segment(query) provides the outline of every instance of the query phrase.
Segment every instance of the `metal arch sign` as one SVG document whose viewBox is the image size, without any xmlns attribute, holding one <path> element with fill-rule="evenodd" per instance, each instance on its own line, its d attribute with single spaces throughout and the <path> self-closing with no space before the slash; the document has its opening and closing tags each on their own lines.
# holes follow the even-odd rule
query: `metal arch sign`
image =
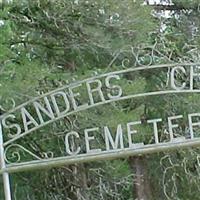
<svg viewBox="0 0 200 200">
<path fill-rule="evenodd" d="M 143 141 L 137 142 L 133 141 L 134 135 L 137 134 L 136 126 L 142 125 L 141 120 L 135 121 L 130 121 L 125 124 L 125 131 L 122 127 L 122 124 L 118 124 L 116 128 L 115 138 L 108 126 L 103 126 L 101 131 L 104 139 L 104 148 L 95 148 L 90 144 L 95 141 L 95 136 L 94 132 L 99 132 L 101 127 L 91 127 L 83 130 L 84 144 L 84 153 L 81 145 L 73 148 L 70 141 L 72 138 L 76 140 L 81 140 L 80 133 L 73 131 L 68 132 L 65 136 L 64 144 L 65 146 L 65 156 L 58 157 L 42 158 L 36 155 L 24 147 L 15 142 L 29 135 L 33 132 L 47 125 L 70 115 L 89 109 L 106 104 L 136 98 L 172 94 L 200 93 L 200 89 L 195 89 L 195 81 L 200 79 L 200 63 L 183 63 L 179 64 L 168 64 L 136 67 L 108 73 L 97 76 L 64 86 L 55 90 L 42 95 L 18 106 L 6 113 L 0 116 L 0 152 L 1 166 L 0 173 L 3 174 L 6 198 L 6 200 L 11 199 L 9 188 L 9 173 L 18 172 L 28 170 L 58 166 L 68 164 L 100 160 L 105 159 L 110 159 L 127 156 L 150 153 L 192 146 L 200 146 L 200 138 L 195 134 L 194 127 L 200 126 L 200 122 L 196 119 L 200 117 L 200 113 L 187 113 L 189 131 L 189 135 L 185 136 L 175 136 L 174 129 L 180 126 L 177 121 L 184 117 L 181 114 L 167 117 L 169 141 L 161 141 L 158 132 L 158 124 L 164 120 L 160 118 L 148 119 L 147 123 L 153 127 L 152 135 L 154 143 L 144 145 Z M 126 91 L 120 83 L 121 77 L 126 74 L 139 72 L 145 70 L 157 70 L 165 74 L 167 87 L 163 90 L 160 89 L 146 92 L 138 91 Z M 7 149 L 14 146 L 29 154 L 37 160 L 23 162 L 9 163 L 6 157 Z M 81 90 L 85 89 L 87 96 L 87 100 L 81 96 Z M 177 73 L 187 78 L 181 80 L 177 80 Z M 3 132 L 7 132 L 6 138 L 3 142 Z M 126 135 L 127 141 L 124 140 L 124 135 Z M 106 91 L 106 95 L 103 90 L 103 86 Z M 58 102 L 62 101 L 62 107 Z"/>
</svg>

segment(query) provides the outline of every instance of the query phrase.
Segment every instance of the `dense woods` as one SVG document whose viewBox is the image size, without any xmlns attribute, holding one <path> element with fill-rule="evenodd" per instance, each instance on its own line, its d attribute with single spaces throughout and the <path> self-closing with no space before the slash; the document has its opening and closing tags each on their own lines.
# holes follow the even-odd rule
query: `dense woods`
<svg viewBox="0 0 200 200">
<path fill-rule="evenodd" d="M 161 64 L 186 63 L 198 63 L 200 56 L 200 20 L 200 5 L 198 0 L 184 0 L 162 1 L 155 3 L 151 1 L 129 0 L 118 1 L 108 0 L 33 0 L 20 0 L 6 1 L 1 1 L 0 20 L 0 115 L 4 114 L 9 110 L 33 98 L 67 84 L 93 76 L 124 69 Z M 66 165 L 60 167 L 41 170 L 16 173 L 11 175 L 12 193 L 14 200 L 124 200 L 130 199 L 145 200 L 181 200 L 200 199 L 200 152 L 198 147 L 179 150 L 111 160 L 106 160 L 80 164 Z M 65 135 L 71 131 L 76 131 L 83 140 L 83 134 L 85 128 L 108 126 L 114 135 L 118 123 L 124 124 L 130 121 L 142 120 L 143 126 L 136 127 L 142 134 L 136 136 L 135 141 L 143 141 L 146 145 L 154 142 L 152 138 L 152 128 L 146 121 L 156 117 L 164 119 L 162 124 L 158 126 L 159 137 L 164 140 L 168 137 L 166 116 L 183 114 L 180 127 L 176 129 L 175 135 L 183 135 L 188 133 L 188 124 L 186 114 L 199 111 L 199 94 L 190 94 L 172 94 L 125 100 L 95 107 L 82 112 L 78 112 L 48 125 L 17 141 L 16 144 L 7 148 L 7 162 L 16 162 L 19 158 L 23 161 L 35 159 L 31 155 L 21 151 L 17 145 L 23 146 L 39 158 L 49 158 L 53 156 L 66 156 L 64 144 Z M 170 69 L 161 70 L 157 69 L 125 74 L 118 83 L 123 86 L 125 94 L 138 91 L 143 92 L 169 88 L 165 74 L 170 73 Z M 96 148 L 101 147 L 104 141 L 102 132 L 95 135 L 97 139 Z M 88 102 L 88 95 L 85 88 L 81 88 L 80 94 L 84 102 Z M 3 187 L 0 187 L 0 199 L 4 199 Z M 181 82 L 185 77 L 180 74 L 175 78 Z M 194 84 L 195 89 L 200 87 L 198 77 Z M 5 141 L 13 132 L 11 131 L 4 134 Z M 106 96 L 108 92 L 103 84 L 102 93 Z M 195 133 L 198 137 L 200 129 L 196 128 Z M 15 154 L 8 152 L 15 149 Z M 94 96 L 97 101 L 99 96 Z M 77 145 L 75 140 L 73 146 Z M 3 185 L 1 177 L 0 184 Z M 59 106 L 63 106 L 61 101 Z"/>
</svg>

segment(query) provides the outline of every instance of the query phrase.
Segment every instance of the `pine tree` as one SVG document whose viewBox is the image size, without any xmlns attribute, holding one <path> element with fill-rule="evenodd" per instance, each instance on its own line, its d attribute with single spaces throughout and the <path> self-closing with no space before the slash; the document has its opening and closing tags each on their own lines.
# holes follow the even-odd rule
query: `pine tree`
<svg viewBox="0 0 200 200">
<path fill-rule="evenodd" d="M 143 1 L 136 1 L 126 0 L 117 3 L 110 0 L 84 1 L 79 0 L 69 1 L 60 0 L 56 1 L 46 0 L 32 1 L 28 0 L 16 1 L 9 4 L 3 4 L 0 13 L 0 27 L 1 31 L 0 46 L 0 111 L 2 115 L 13 107 L 44 93 L 66 84 L 98 74 L 121 69 L 146 65 L 181 62 L 198 62 L 199 56 L 199 1 L 174 1 L 168 5 L 143 5 Z M 78 165 L 77 164 L 36 172 L 26 172 L 12 175 L 12 187 L 15 192 L 15 199 L 100 199 L 180 199 L 199 199 L 199 153 L 198 148 L 181 151 L 160 153 L 152 155 L 132 157 L 110 161 L 103 161 Z M 151 129 L 146 123 L 147 119 L 158 116 L 164 118 L 168 115 L 190 112 L 198 110 L 198 94 L 186 95 L 159 96 L 155 98 L 147 98 L 133 99 L 117 103 L 113 105 L 106 105 L 71 116 L 46 127 L 20 141 L 19 144 L 24 146 L 39 156 L 48 156 L 46 149 L 52 150 L 57 155 L 65 155 L 62 149 L 63 136 L 70 130 L 81 132 L 87 127 L 100 127 L 108 122 L 113 134 L 115 133 L 117 124 L 126 122 L 134 119 L 143 121 L 144 125 L 140 130 L 144 134 L 136 139 L 151 143 Z M 156 71 L 146 71 L 139 73 L 126 75 L 120 82 L 125 93 L 141 91 L 145 92 L 157 89 L 166 89 L 164 73 Z M 184 118 L 178 133 L 182 135 L 188 121 Z M 166 122 L 163 126 L 159 126 L 160 137 L 165 137 Z M 170 17 L 163 16 L 163 10 L 171 10 Z M 99 136 L 98 144 L 102 145 L 102 135 Z M 32 158 L 21 156 L 22 161 Z M 87 99 L 85 91 L 82 91 L 84 99 Z M 198 80 L 195 85 L 198 87 Z"/>
</svg>

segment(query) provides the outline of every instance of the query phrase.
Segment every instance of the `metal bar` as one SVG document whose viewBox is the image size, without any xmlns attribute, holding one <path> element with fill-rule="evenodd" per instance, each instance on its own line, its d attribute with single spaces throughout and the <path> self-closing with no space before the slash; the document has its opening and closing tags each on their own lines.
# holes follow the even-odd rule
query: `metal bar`
<svg viewBox="0 0 200 200">
<path fill-rule="evenodd" d="M 9 174 L 8 172 L 4 172 L 2 173 L 3 179 L 4 188 L 5 200 L 11 200 L 11 194 L 10 185 Z M 5 170 L 6 169 L 6 165 L 4 157 L 4 153 L 3 140 L 3 135 L 2 126 L 0 122 L 0 158 L 1 170 Z"/>
<path fill-rule="evenodd" d="M 177 150 L 188 147 L 200 147 L 200 138 L 196 139 L 190 139 L 172 142 L 155 144 L 145 145 L 141 147 L 134 149 L 129 148 L 113 150 L 109 151 L 104 151 L 99 153 L 87 154 L 81 154 L 74 156 L 70 156 L 55 158 L 50 159 L 38 160 L 27 162 L 15 164 L 10 164 L 6 166 L 8 167 L 1 170 L 0 169 L 0 174 L 7 172 L 12 173 L 16 172 L 20 172 L 29 170 L 44 169 L 61 166 L 62 165 L 67 165 L 76 163 L 91 162 L 91 161 L 106 160 L 118 158 L 122 158 L 130 156 L 140 155 L 154 153 L 166 151 Z"/>
<path fill-rule="evenodd" d="M 193 66 L 200 65 L 200 63 L 173 63 L 169 64 L 153 65 L 147 66 L 133 67 L 122 70 L 117 71 L 113 72 L 107 72 L 109 73 L 102 74 L 95 76 L 79 81 L 72 83 L 68 85 L 64 85 L 64 86 L 51 91 L 47 93 L 41 95 L 37 97 L 33 98 L 30 100 L 10 110 L 4 114 L 2 115 L 0 115 L 0 119 L 1 119 L 23 107 L 29 104 L 44 97 L 54 93 L 68 88 L 72 86 L 80 84 L 88 81 L 97 79 L 98 78 L 102 78 L 111 75 L 117 75 L 121 74 L 126 73 L 143 70 L 154 69 L 158 69 L 179 66 L 183 66 L 188 67 Z"/>
</svg>

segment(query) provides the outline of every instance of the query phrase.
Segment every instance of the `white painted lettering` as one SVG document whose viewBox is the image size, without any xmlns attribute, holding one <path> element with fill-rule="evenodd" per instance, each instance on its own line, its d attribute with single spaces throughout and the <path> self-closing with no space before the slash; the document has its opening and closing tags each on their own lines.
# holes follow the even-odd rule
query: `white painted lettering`
<svg viewBox="0 0 200 200">
<path fill-rule="evenodd" d="M 193 122 L 192 119 L 194 117 L 200 117 L 200 113 L 191 113 L 193 114 L 188 114 L 189 127 L 191 139 L 194 139 L 194 134 L 193 127 L 195 126 L 199 126 L 200 128 L 200 122 Z"/>
<path fill-rule="evenodd" d="M 132 126 L 138 125 L 141 124 L 141 121 L 134 121 L 136 122 L 131 122 L 127 123 L 127 132 L 128 136 L 129 148 L 134 148 L 138 146 L 142 146 L 145 144 L 141 143 L 133 143 L 132 139 L 132 135 L 137 134 L 137 130 L 133 129 L 132 130 Z"/>
<path fill-rule="evenodd" d="M 26 109 L 27 108 L 22 107 L 21 109 L 21 113 L 23 121 L 24 128 L 25 132 L 29 130 L 28 126 L 32 124 L 36 127 L 40 125 L 36 122 L 36 121 Z"/>
<path fill-rule="evenodd" d="M 78 92 L 74 93 L 73 90 L 74 89 L 79 87 L 83 85 L 81 84 L 80 84 L 73 86 L 69 87 L 70 99 L 71 97 L 72 103 L 74 110 L 80 109 L 85 107 L 89 105 L 87 103 L 82 105 L 78 105 L 77 101 L 79 100 L 75 99 L 75 97 L 79 97 L 80 95 L 80 93 Z"/>
<path fill-rule="evenodd" d="M 14 124 L 10 123 L 12 124 L 7 124 L 6 122 L 10 117 L 10 119 L 14 119 L 16 118 L 15 115 L 11 114 L 9 114 L 9 115 L 2 119 L 2 124 L 4 128 L 9 129 L 15 129 L 16 131 L 16 133 L 12 134 L 9 133 L 8 136 L 11 138 L 15 137 L 20 134 L 21 134 L 21 129 L 20 125 L 15 123 Z"/>
<path fill-rule="evenodd" d="M 158 130 L 157 123 L 162 121 L 162 119 L 151 119 L 153 120 L 148 120 L 147 123 L 153 123 L 154 135 L 156 145 L 157 144 L 159 143 L 158 132 Z"/>
<path fill-rule="evenodd" d="M 118 85 L 111 85 L 110 81 L 112 80 L 110 79 L 115 79 L 120 80 L 120 79 L 119 75 L 111 75 L 107 77 L 106 76 L 105 83 L 106 87 L 112 90 L 114 94 L 115 91 L 117 91 L 117 94 L 115 95 L 111 94 L 111 92 L 109 93 L 108 94 L 109 99 L 114 99 L 118 98 L 122 96 L 122 88 Z"/>
<path fill-rule="evenodd" d="M 54 117 L 55 119 L 54 114 L 52 110 L 51 106 L 47 97 L 44 97 L 44 99 L 47 109 L 41 105 L 41 104 L 37 102 L 33 102 L 33 104 L 35 108 L 37 114 L 41 124 L 45 122 L 44 121 L 42 114 L 41 113 L 42 110 L 42 113 L 49 117 L 50 119 L 54 119 Z"/>
<path fill-rule="evenodd" d="M 75 136 L 75 137 L 79 139 L 79 134 L 77 132 L 73 131 L 68 133 L 67 133 L 65 137 L 65 142 L 66 152 L 70 155 L 76 155 L 80 152 L 81 148 L 79 146 L 75 151 L 74 148 L 75 144 L 74 143 L 71 145 L 71 149 L 70 146 L 69 137 Z"/>
<path fill-rule="evenodd" d="M 121 150 L 123 147 L 124 149 L 123 136 L 122 127 L 120 123 L 117 127 L 117 133 L 116 131 L 115 142 L 113 139 L 109 129 L 106 125 L 104 128 L 105 140 L 106 146 L 106 150 L 110 150 L 110 143 L 111 145 L 113 150 L 114 148 L 114 150 L 118 149 L 119 143 L 120 145 Z"/>
<path fill-rule="evenodd" d="M 102 102 L 105 102 L 105 100 L 102 90 L 102 84 L 100 80 L 91 80 L 86 82 L 86 86 L 87 88 L 90 101 L 91 106 L 92 105 L 95 104 L 93 96 L 93 93 L 96 92 L 98 93 L 100 98 Z M 95 83 L 97 84 L 96 88 L 91 88 L 91 86 L 94 82 Z"/>
<path fill-rule="evenodd" d="M 59 117 L 64 115 L 68 112 L 70 108 L 70 104 L 68 99 L 66 93 L 65 93 L 61 91 L 57 92 L 51 95 L 51 99 L 57 115 Z M 62 97 L 62 98 L 64 101 L 65 105 L 65 109 L 61 111 L 60 112 L 60 108 L 59 108 L 56 100 L 56 96 L 58 99 L 58 97 Z"/>
<path fill-rule="evenodd" d="M 190 90 L 193 90 L 194 88 L 194 79 L 195 77 L 199 77 L 200 79 L 200 72 L 195 73 L 194 71 L 194 67 L 196 70 L 200 70 L 199 67 L 193 66 L 191 66 L 190 69 Z"/>
<path fill-rule="evenodd" d="M 95 139 L 95 137 L 93 136 L 89 136 L 89 132 L 99 131 L 98 130 L 100 129 L 97 127 L 93 128 L 87 129 L 84 130 L 85 137 L 86 151 L 88 153 L 96 153 L 101 152 L 101 149 L 91 149 L 90 145 L 90 141 Z"/>
<path fill-rule="evenodd" d="M 177 128 L 180 126 L 177 124 L 173 124 L 172 121 L 173 120 L 179 119 L 184 117 L 181 115 L 177 115 L 179 116 L 174 116 L 168 117 L 168 123 L 169 131 L 170 139 L 171 143 L 174 139 L 174 137 L 173 128 Z"/>
<path fill-rule="evenodd" d="M 186 74 L 186 69 L 185 71 L 184 67 L 179 66 L 172 68 L 171 75 L 171 87 L 176 90 L 183 90 L 185 88 L 186 84 L 184 81 L 181 86 L 177 86 L 175 79 L 175 73 L 179 73 L 183 72 L 181 73 Z"/>
</svg>

